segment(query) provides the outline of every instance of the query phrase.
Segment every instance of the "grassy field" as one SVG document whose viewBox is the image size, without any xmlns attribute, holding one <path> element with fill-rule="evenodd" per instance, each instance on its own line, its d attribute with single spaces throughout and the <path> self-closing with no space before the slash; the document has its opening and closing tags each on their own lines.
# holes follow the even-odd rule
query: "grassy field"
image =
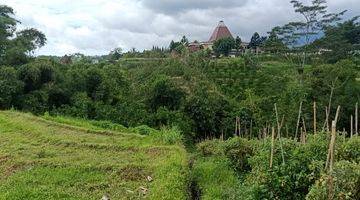
<svg viewBox="0 0 360 200">
<path fill-rule="evenodd" d="M 100 199 L 104 194 L 108 194 L 112 199 L 187 199 L 188 169 L 188 164 L 186 152 L 181 144 L 176 143 L 171 145 L 155 136 L 142 136 L 115 125 L 110 130 L 101 125 L 102 123 L 89 122 L 73 119 L 45 117 L 41 118 L 13 111 L 5 111 L 0 113 L 0 199 Z M 152 178 L 152 182 L 148 180 L 148 176 Z"/>
</svg>

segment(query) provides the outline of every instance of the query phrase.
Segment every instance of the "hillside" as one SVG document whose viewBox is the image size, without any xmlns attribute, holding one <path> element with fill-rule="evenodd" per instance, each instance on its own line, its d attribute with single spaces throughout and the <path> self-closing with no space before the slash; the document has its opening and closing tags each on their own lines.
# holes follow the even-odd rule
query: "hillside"
<svg viewBox="0 0 360 200">
<path fill-rule="evenodd" d="M 0 199 L 100 199 L 104 194 L 108 194 L 113 199 L 135 199 L 142 197 L 153 199 L 186 199 L 187 159 L 185 149 L 180 145 L 169 145 L 157 139 L 156 134 L 145 136 L 139 135 L 125 129 L 121 132 L 104 129 L 89 122 L 63 118 L 59 119 L 50 117 L 42 118 L 27 114 L 11 111 L 1 111 L 0 116 Z"/>
</svg>

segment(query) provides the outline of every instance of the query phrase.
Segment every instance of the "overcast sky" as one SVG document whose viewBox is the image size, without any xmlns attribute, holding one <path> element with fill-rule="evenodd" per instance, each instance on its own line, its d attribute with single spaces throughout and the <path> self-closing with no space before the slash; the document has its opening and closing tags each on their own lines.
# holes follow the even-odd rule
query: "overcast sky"
<svg viewBox="0 0 360 200">
<path fill-rule="evenodd" d="M 255 31 L 264 34 L 276 25 L 281 25 L 296 18 L 289 0 L 1 0 L 0 4 L 4 4 L 13 7 L 16 13 L 16 17 L 22 22 L 21 28 L 32 27 L 39 29 L 46 34 L 48 41 L 47 45 L 37 52 L 38 55 L 61 55 L 79 52 L 89 55 L 97 55 L 106 54 L 112 49 L 119 47 L 127 50 L 133 47 L 139 50 L 148 49 L 154 45 L 159 46 L 168 46 L 171 40 L 178 40 L 182 35 L 186 35 L 190 40 L 207 41 L 219 20 L 224 20 L 233 34 L 238 35 L 245 41 L 249 40 Z M 360 0 L 328 0 L 329 10 L 333 12 L 337 12 L 348 9 L 348 15 L 353 16 L 360 13 Z"/>
</svg>

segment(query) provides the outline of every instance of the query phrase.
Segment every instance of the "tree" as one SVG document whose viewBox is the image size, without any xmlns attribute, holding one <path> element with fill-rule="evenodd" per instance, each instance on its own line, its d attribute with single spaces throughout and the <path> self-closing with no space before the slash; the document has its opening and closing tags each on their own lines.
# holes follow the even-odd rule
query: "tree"
<svg viewBox="0 0 360 200">
<path fill-rule="evenodd" d="M 335 26 L 330 26 L 326 28 L 324 32 L 325 36 L 317 40 L 312 44 L 312 48 L 318 47 L 324 49 L 323 54 L 327 62 L 334 63 L 342 59 L 348 58 L 355 52 L 360 49 L 360 24 L 358 21 L 359 17 L 355 17 L 342 23 L 339 23 Z"/>
<path fill-rule="evenodd" d="M 187 36 L 183 36 L 180 42 L 182 44 L 185 46 L 188 46 L 189 42 L 189 40 L 185 37 Z"/>
<path fill-rule="evenodd" d="M 284 52 L 287 48 L 279 38 L 277 34 L 276 30 L 273 29 L 270 33 L 269 31 L 269 36 L 265 41 L 263 45 L 265 51 L 272 53 L 277 53 Z"/>
<path fill-rule="evenodd" d="M 223 38 L 216 41 L 215 42 L 213 46 L 213 48 L 215 52 L 217 55 L 221 55 L 228 56 L 230 52 L 235 46 L 235 40 L 233 38 L 227 37 L 229 38 Z"/>
<path fill-rule="evenodd" d="M 249 48 L 255 49 L 263 44 L 263 43 L 266 39 L 266 37 L 260 37 L 260 36 L 256 31 L 253 35 L 249 44 Z"/>
<path fill-rule="evenodd" d="M 238 52 L 242 47 L 242 41 L 240 37 L 238 35 L 235 40 L 235 48 L 237 51 Z"/>
<path fill-rule="evenodd" d="M 165 77 L 158 77 L 152 84 L 149 95 L 148 99 L 148 103 L 151 110 L 155 112 L 158 108 L 163 107 L 164 107 L 171 111 L 176 110 L 180 108 L 181 103 L 185 96 L 185 93 L 172 82 L 169 78 Z"/>
<path fill-rule="evenodd" d="M 115 61 L 120 59 L 122 55 L 122 48 L 118 47 L 119 48 L 116 48 L 110 52 L 109 57 L 110 60 Z"/>
<path fill-rule="evenodd" d="M 13 9 L 7 6 L 0 5 L 0 65 L 20 65 L 26 63 L 28 59 L 27 59 L 33 52 L 35 50 L 44 46 L 46 42 L 46 38 L 44 34 L 37 30 L 32 28 L 23 30 L 16 32 L 16 27 L 19 22 L 14 17 L 14 13 Z"/>
<path fill-rule="evenodd" d="M 23 87 L 23 83 L 17 79 L 17 73 L 15 69 L 11 67 L 1 67 L 0 70 L 0 109 L 8 109 L 13 105 L 16 98 L 22 93 Z"/>
<path fill-rule="evenodd" d="M 328 13 L 327 9 L 326 0 L 312 0 L 310 5 L 305 5 L 300 1 L 296 0 L 292 0 L 291 3 L 295 9 L 295 13 L 302 15 L 302 20 L 290 22 L 282 27 L 276 27 L 277 33 L 280 37 L 284 44 L 290 47 L 293 52 L 297 54 L 299 58 L 300 63 L 298 65 L 300 74 L 302 72 L 304 67 L 307 61 L 307 57 L 309 52 L 309 47 L 310 43 L 314 41 L 319 34 L 334 23 L 340 20 L 345 11 L 336 14 Z"/>
</svg>

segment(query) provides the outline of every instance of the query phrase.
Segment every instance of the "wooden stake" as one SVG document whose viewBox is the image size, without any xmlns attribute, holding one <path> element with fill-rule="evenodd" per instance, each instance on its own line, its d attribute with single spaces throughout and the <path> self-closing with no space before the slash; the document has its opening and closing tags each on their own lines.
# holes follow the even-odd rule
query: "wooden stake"
<svg viewBox="0 0 360 200">
<path fill-rule="evenodd" d="M 353 135 L 353 115 L 351 115 L 350 129 L 350 136 L 352 139 Z"/>
<path fill-rule="evenodd" d="M 336 134 L 336 120 L 332 121 L 332 127 L 331 138 L 328 151 L 327 159 L 325 168 L 326 170 L 329 169 L 330 171 L 330 173 L 333 169 L 334 159 L 334 155 L 335 151 L 334 150 L 335 146 Z"/>
<path fill-rule="evenodd" d="M 303 102 L 302 101 L 300 102 L 299 111 L 297 123 L 295 135 L 295 141 L 297 141 L 298 131 L 300 121 L 302 109 L 302 106 Z"/>
<path fill-rule="evenodd" d="M 250 127 L 250 140 L 252 138 L 253 126 L 253 121 L 251 118 Z"/>
<path fill-rule="evenodd" d="M 325 119 L 326 127 L 326 131 L 329 132 L 330 131 L 329 126 L 329 121 L 328 123 L 329 119 L 329 111 L 327 107 L 325 107 L 326 113 L 326 121 Z"/>
<path fill-rule="evenodd" d="M 275 146 L 274 142 L 275 138 L 275 131 L 274 127 L 272 127 L 272 131 L 271 144 L 271 148 L 270 163 L 270 169 L 272 168 L 273 164 L 274 149 L 274 144 Z"/>
<path fill-rule="evenodd" d="M 277 136 L 279 139 L 280 129 L 280 124 L 278 114 L 277 108 L 277 104 L 275 102 L 274 106 L 276 118 L 277 126 L 277 135 L 279 136 Z"/>
<path fill-rule="evenodd" d="M 304 130 L 304 134 L 307 135 L 307 131 L 304 117 L 302 119 L 304 129 L 302 130 Z"/>
<path fill-rule="evenodd" d="M 340 106 L 338 106 L 335 117 L 335 122 L 337 123 L 339 118 L 340 110 Z"/>
<path fill-rule="evenodd" d="M 236 116 L 235 123 L 235 130 L 234 135 L 237 136 L 238 132 L 237 133 L 238 124 L 237 126 L 238 121 L 238 118 Z"/>
<path fill-rule="evenodd" d="M 330 160 L 329 167 L 331 173 L 333 170 L 334 160 L 335 154 L 334 156 L 335 151 L 334 150 L 335 146 L 336 134 L 336 121 L 332 121 L 332 135 L 330 145 L 331 145 L 330 148 L 331 155 L 330 156 Z"/>
<path fill-rule="evenodd" d="M 316 114 L 316 103 L 314 100 L 313 109 L 313 131 L 315 135 L 317 133 L 317 129 L 316 131 L 317 128 L 316 117 L 317 112 Z"/>
<path fill-rule="evenodd" d="M 356 103 L 355 110 L 355 134 L 357 137 L 359 133 L 358 130 L 358 103 Z"/>
<path fill-rule="evenodd" d="M 238 126 L 239 136 L 242 137 L 241 130 L 241 121 L 239 116 L 238 119 Z"/>
</svg>

